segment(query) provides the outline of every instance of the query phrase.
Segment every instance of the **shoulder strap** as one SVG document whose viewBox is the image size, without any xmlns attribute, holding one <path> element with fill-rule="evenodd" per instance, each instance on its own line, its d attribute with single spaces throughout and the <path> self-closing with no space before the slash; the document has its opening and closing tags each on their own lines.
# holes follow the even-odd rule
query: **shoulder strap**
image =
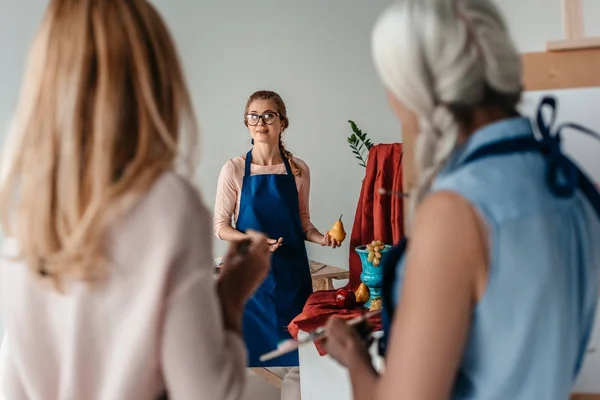
<svg viewBox="0 0 600 400">
<path fill-rule="evenodd" d="M 252 175 L 251 174 L 251 170 L 252 154 L 252 150 L 251 150 L 247 152 L 245 162 L 245 168 L 244 177 Z"/>
<path fill-rule="evenodd" d="M 487 157 L 508 154 L 518 152 L 540 152 L 547 161 L 546 180 L 550 189 L 555 196 L 565 198 L 572 196 L 577 189 L 581 190 L 593 207 L 600 219 L 600 194 L 588 176 L 567 156 L 561 150 L 561 133 L 563 129 L 570 128 L 600 140 L 600 134 L 590 129 L 574 123 L 564 123 L 553 129 L 557 113 L 557 100 L 553 97 L 544 97 L 541 102 L 538 109 L 536 120 L 540 138 L 539 140 L 530 135 L 526 135 L 512 139 L 502 140 L 484 146 L 474 152 L 463 161 L 462 165 Z M 551 113 L 549 122 L 544 116 L 544 108 L 549 108 Z"/>
<path fill-rule="evenodd" d="M 281 154 L 282 158 L 286 169 L 286 171 L 289 176 L 293 176 L 293 175 L 289 161 L 282 152 Z"/>
</svg>

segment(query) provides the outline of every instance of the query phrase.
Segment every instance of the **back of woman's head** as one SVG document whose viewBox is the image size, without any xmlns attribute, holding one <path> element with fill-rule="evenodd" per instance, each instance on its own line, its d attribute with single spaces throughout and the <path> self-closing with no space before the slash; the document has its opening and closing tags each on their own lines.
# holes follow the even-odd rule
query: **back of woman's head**
<svg viewBox="0 0 600 400">
<path fill-rule="evenodd" d="M 418 114 L 422 130 L 417 138 L 416 161 L 420 184 L 414 197 L 416 203 L 420 202 L 428 190 L 432 181 L 457 145 L 460 127 L 469 124 L 476 107 L 496 107 L 509 114 L 514 113 L 521 95 L 521 66 L 520 57 L 510 37 L 503 19 L 491 0 L 401 0 L 386 11 L 378 21 L 373 33 L 373 55 L 380 76 L 387 89 L 408 108 Z"/>
<path fill-rule="evenodd" d="M 92 281 L 104 270 L 102 238 L 106 225 L 116 213 L 144 193 L 161 172 L 177 167 L 182 158 L 179 149 L 185 139 L 187 167 L 192 168 L 197 131 L 190 99 L 173 41 L 159 14 L 149 2 L 144 0 L 51 0 L 31 50 L 20 97 L 7 145 L 0 200 L 4 229 L 17 240 L 23 258 L 31 268 L 43 275 L 58 279 L 67 275 Z"/>
</svg>

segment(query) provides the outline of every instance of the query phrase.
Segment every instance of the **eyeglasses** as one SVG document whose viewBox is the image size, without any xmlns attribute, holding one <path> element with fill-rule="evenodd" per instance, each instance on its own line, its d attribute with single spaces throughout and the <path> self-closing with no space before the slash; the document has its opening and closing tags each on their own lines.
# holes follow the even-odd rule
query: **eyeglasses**
<svg viewBox="0 0 600 400">
<path fill-rule="evenodd" d="M 245 115 L 245 119 L 248 125 L 252 126 L 256 126 L 261 118 L 265 124 L 270 125 L 276 121 L 279 114 L 274 112 L 266 112 L 262 114 L 250 113 Z"/>
</svg>

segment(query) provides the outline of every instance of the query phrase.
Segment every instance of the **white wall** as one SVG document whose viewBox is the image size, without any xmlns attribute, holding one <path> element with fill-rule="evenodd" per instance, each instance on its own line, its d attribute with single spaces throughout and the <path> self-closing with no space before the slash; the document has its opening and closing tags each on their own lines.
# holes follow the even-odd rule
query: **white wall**
<svg viewBox="0 0 600 400">
<path fill-rule="evenodd" d="M 240 155 L 249 149 L 249 135 L 242 122 L 245 100 L 254 90 L 266 88 L 279 92 L 286 102 L 291 123 L 285 137 L 288 149 L 307 162 L 311 170 L 311 210 L 314 223 L 325 232 L 342 213 L 348 232 L 351 228 L 364 170 L 353 157 L 345 140 L 351 131 L 347 119 L 353 119 L 378 142 L 401 141 L 400 126 L 389 110 L 384 91 L 378 81 L 370 56 L 370 31 L 377 16 L 388 0 L 352 1 L 344 0 L 262 1 L 227 1 L 211 2 L 192 0 L 155 0 L 170 24 L 179 44 L 203 130 L 203 154 L 199 180 L 206 201 L 212 208 L 219 170 L 227 159 Z M 336 250 L 309 245 L 310 257 L 347 268 L 348 247 Z M 225 246 L 216 242 L 216 251 L 221 252 Z"/>
</svg>

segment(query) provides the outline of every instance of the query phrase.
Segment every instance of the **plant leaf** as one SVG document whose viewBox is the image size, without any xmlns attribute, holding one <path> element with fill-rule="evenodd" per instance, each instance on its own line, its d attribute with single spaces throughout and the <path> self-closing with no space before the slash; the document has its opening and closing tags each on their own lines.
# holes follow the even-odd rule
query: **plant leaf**
<svg viewBox="0 0 600 400">
<path fill-rule="evenodd" d="M 368 134 L 362 131 L 353 120 L 348 120 L 348 124 L 349 123 L 353 132 L 347 139 L 349 145 L 352 151 L 352 152 L 359 161 L 360 166 L 366 167 L 368 156 L 369 151 L 373 145 L 372 141 L 368 138 Z"/>
</svg>

